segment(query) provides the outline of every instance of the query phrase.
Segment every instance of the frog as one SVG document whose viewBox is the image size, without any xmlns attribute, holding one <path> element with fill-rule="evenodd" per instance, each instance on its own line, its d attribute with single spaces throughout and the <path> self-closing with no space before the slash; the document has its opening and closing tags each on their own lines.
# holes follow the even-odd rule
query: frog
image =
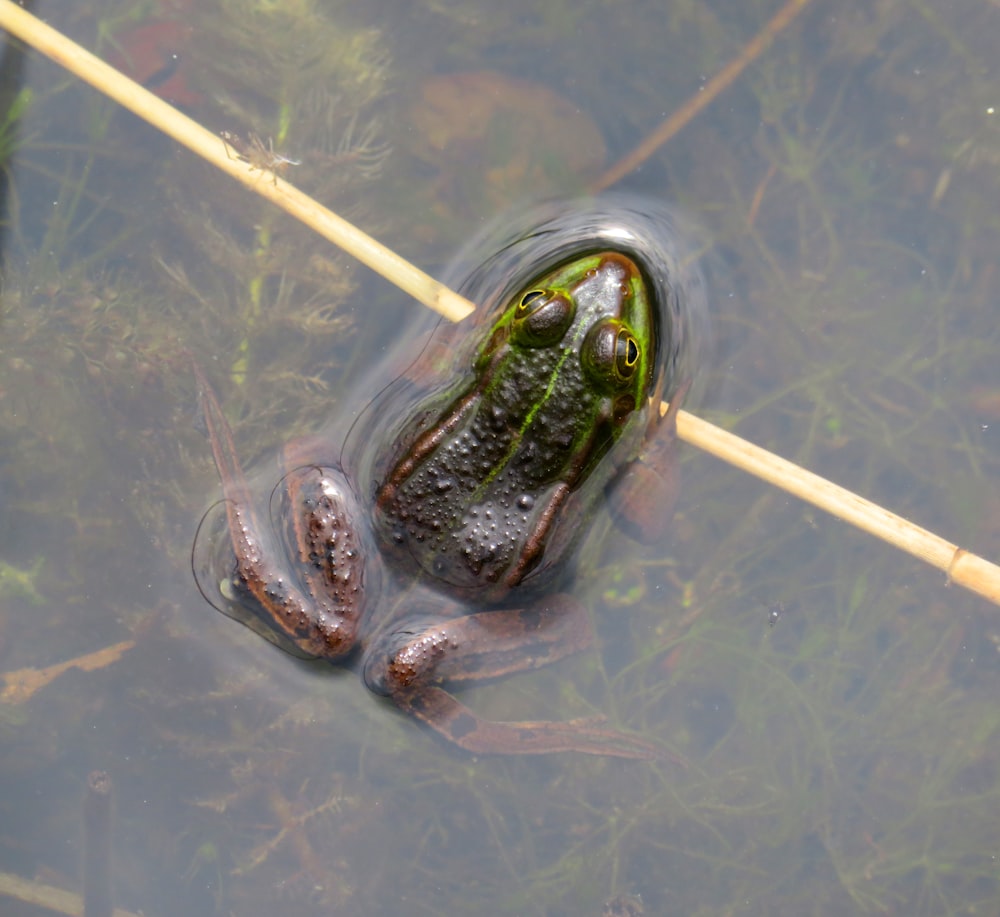
<svg viewBox="0 0 1000 917">
<path fill-rule="evenodd" d="M 223 491 L 224 520 L 218 582 L 198 580 L 205 597 L 258 630 L 279 646 L 302 657 L 358 666 L 367 686 L 448 742 L 474 755 L 572 752 L 632 759 L 662 758 L 665 749 L 651 740 L 607 727 L 601 719 L 497 721 L 476 714 L 454 694 L 461 684 L 529 671 L 588 649 L 595 642 L 588 609 L 565 588 L 572 577 L 571 559 L 591 516 L 605 504 L 628 534 L 647 541 L 659 534 L 675 493 L 676 415 L 691 380 L 669 378 L 680 329 L 640 258 L 611 235 L 521 280 L 510 280 L 468 330 L 461 323 L 444 330 L 402 377 L 418 386 L 437 368 L 448 381 L 398 408 L 392 385 L 370 403 L 340 449 L 311 437 L 293 440 L 283 448 L 268 526 L 239 461 L 232 432 L 211 385 L 197 367 L 201 407 Z M 658 406 L 669 387 L 670 407 L 662 416 Z"/>
</svg>

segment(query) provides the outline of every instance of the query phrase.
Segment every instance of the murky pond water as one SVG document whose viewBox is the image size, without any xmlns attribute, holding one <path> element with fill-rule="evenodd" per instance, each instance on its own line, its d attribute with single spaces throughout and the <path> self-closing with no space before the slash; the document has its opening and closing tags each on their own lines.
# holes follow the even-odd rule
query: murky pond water
<svg viewBox="0 0 1000 917">
<path fill-rule="evenodd" d="M 688 447 L 682 449 L 683 490 L 665 542 L 641 549 L 599 520 L 579 559 L 576 591 L 591 609 L 598 648 L 541 670 L 462 690 L 467 705 L 496 720 L 593 717 L 671 748 L 674 758 L 653 764 L 568 754 L 531 758 L 463 756 L 368 692 L 354 673 L 291 658 L 204 603 L 189 561 L 198 521 L 220 493 L 189 364 L 193 357 L 216 385 L 247 467 L 266 474 L 286 438 L 336 427 L 337 410 L 413 326 L 416 304 L 33 53 L 5 57 L 0 145 L 5 203 L 0 333 L 0 873 L 4 914 L 39 913 L 6 894 L 12 875 L 79 891 L 83 798 L 89 772 L 104 769 L 113 781 L 116 904 L 155 914 L 599 914 L 611 898 L 640 894 L 646 914 L 985 914 L 998 910 L 1000 622 L 997 609 L 907 557 Z M 711 106 L 615 188 L 683 208 L 708 273 L 713 332 L 690 408 L 989 557 L 1000 556 L 1000 332 L 996 323 L 1000 85 L 991 69 L 1000 11 L 988 2 L 944 11 L 910 0 L 864 6 L 815 1 Z M 287 177 L 436 275 L 488 218 L 544 199 L 581 193 L 735 56 L 781 4 L 438 2 L 63 2 L 37 4 L 45 18 L 263 158 L 278 150 Z"/>
</svg>

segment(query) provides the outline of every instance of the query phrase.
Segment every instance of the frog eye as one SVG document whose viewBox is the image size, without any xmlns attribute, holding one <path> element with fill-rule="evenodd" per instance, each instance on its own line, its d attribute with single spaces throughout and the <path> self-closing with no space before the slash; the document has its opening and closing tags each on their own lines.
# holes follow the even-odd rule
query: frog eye
<svg viewBox="0 0 1000 917">
<path fill-rule="evenodd" d="M 586 335 L 581 350 L 581 360 L 585 370 L 594 383 L 611 392 L 621 390 L 629 384 L 641 362 L 641 348 L 639 342 L 627 327 L 618 320 L 606 319 L 597 323 Z"/>
<path fill-rule="evenodd" d="M 522 298 L 518 306 L 517 313 L 517 317 L 521 317 L 531 311 L 530 308 L 531 304 L 547 295 L 545 290 L 536 289 L 525 293 Z"/>
<path fill-rule="evenodd" d="M 573 302 L 563 294 L 535 288 L 524 294 L 517 305 L 512 326 L 512 339 L 523 346 L 532 347 L 550 346 L 561 340 L 573 319 L 575 308 Z"/>
<path fill-rule="evenodd" d="M 618 374 L 624 379 L 630 378 L 634 373 L 639 360 L 639 343 L 627 330 L 623 329 L 618 334 L 616 340 L 616 356 L 615 361 Z"/>
</svg>

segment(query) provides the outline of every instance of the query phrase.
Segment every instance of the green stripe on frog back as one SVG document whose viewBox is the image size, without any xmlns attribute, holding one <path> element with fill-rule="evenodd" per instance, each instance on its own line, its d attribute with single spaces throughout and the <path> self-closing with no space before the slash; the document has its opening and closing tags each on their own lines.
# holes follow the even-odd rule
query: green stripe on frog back
<svg viewBox="0 0 1000 917">
<path fill-rule="evenodd" d="M 555 389 L 559 375 L 567 359 L 573 354 L 578 353 L 579 344 L 589 328 L 589 324 L 577 322 L 576 332 L 570 343 L 562 345 L 562 355 L 552 370 L 544 393 L 529 409 L 518 431 L 511 438 L 510 446 L 500 462 L 496 463 L 489 474 L 480 484 L 473 495 L 473 499 L 480 499 L 491 484 L 512 459 L 538 413 L 551 397 Z M 490 393 L 498 383 L 494 381 L 486 388 L 486 393 Z"/>
</svg>

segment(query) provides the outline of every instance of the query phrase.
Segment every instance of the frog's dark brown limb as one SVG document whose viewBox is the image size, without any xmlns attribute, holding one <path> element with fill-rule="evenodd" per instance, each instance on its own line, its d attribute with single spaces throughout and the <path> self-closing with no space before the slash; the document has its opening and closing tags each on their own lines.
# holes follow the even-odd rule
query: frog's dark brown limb
<svg viewBox="0 0 1000 917">
<path fill-rule="evenodd" d="M 361 553 L 351 548 L 343 476 L 337 470 L 314 466 L 300 467 L 288 475 L 285 482 L 292 508 L 288 517 L 294 521 L 294 536 L 305 571 L 303 577 L 308 593 L 290 580 L 280 559 L 269 556 L 270 539 L 259 523 L 252 496 L 236 454 L 232 432 L 210 385 L 199 368 L 195 367 L 203 412 L 217 469 L 222 481 L 228 528 L 235 559 L 233 584 L 241 599 L 267 612 L 267 622 L 277 634 L 305 656 L 341 658 L 353 649 L 361 606 L 356 597 L 363 578 Z"/>
<path fill-rule="evenodd" d="M 366 679 L 374 690 L 388 694 L 400 708 L 410 713 L 450 741 L 471 753 L 541 754 L 562 751 L 645 759 L 657 756 L 655 745 L 585 720 L 567 721 L 497 722 L 480 718 L 438 685 L 443 682 L 458 682 L 499 677 L 543 666 L 591 647 L 593 637 L 585 607 L 566 593 L 547 596 L 526 608 L 480 612 L 428 625 L 416 632 L 388 634 L 388 651 L 376 647 L 366 668 Z"/>
<path fill-rule="evenodd" d="M 593 644 L 588 614 L 579 602 L 567 594 L 555 594 L 542 598 L 525 608 L 478 612 L 387 635 L 380 646 L 373 647 L 366 673 L 375 675 L 381 690 L 391 695 L 403 690 L 432 683 L 490 679 L 538 668 L 589 648 Z M 374 671 L 375 667 L 384 665 L 384 672 Z"/>
</svg>

